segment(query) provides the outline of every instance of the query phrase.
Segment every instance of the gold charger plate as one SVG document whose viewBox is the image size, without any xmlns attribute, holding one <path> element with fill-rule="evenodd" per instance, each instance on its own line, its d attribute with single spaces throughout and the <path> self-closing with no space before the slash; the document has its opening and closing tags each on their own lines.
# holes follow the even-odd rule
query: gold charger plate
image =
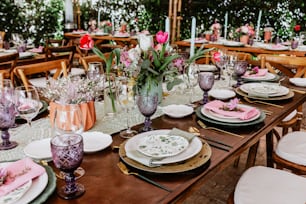
<svg viewBox="0 0 306 204">
<path fill-rule="evenodd" d="M 268 98 L 256 96 L 251 96 L 244 92 L 239 88 L 237 88 L 236 87 L 235 92 L 238 94 L 244 97 L 251 98 L 251 99 L 255 99 L 267 101 L 272 101 L 285 100 L 293 97 L 294 96 L 294 92 L 290 90 L 289 89 L 289 93 L 286 95 L 274 97 L 266 97 Z"/>
<path fill-rule="evenodd" d="M 207 162 L 208 162 L 211 156 L 212 152 L 210 147 L 208 143 L 205 141 L 201 139 L 203 145 L 201 150 L 198 154 L 191 158 L 181 162 L 164 165 L 163 165 L 156 167 L 149 167 L 141 164 L 131 159 L 126 156 L 125 147 L 126 142 L 122 143 L 120 146 L 119 151 L 119 155 L 122 160 L 127 164 L 134 168 L 144 171 L 152 173 L 180 173 L 190 171 L 202 166 Z"/>
</svg>

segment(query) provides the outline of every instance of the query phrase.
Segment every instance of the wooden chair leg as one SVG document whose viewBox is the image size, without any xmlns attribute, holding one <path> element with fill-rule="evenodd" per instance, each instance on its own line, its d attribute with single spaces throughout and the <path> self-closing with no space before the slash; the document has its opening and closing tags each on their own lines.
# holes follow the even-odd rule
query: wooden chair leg
<svg viewBox="0 0 306 204">
<path fill-rule="evenodd" d="M 236 158 L 234 162 L 234 167 L 237 168 L 239 164 L 240 158 L 240 156 Z"/>
</svg>

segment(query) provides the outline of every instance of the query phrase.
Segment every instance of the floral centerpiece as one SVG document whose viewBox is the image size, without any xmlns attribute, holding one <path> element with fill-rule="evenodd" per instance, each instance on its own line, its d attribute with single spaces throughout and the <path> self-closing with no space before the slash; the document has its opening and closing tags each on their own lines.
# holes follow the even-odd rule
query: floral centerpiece
<svg viewBox="0 0 306 204">
<path fill-rule="evenodd" d="M 248 24 L 248 23 L 244 25 L 238 28 L 237 28 L 235 32 L 240 36 L 240 42 L 245 43 L 243 44 L 248 44 L 249 38 L 253 38 L 255 34 L 254 27 L 252 24 Z"/>
<path fill-rule="evenodd" d="M 112 24 L 109 20 L 105 20 L 101 22 L 100 21 L 99 28 L 99 29 L 103 31 L 105 33 L 110 33 L 112 29 Z"/>
<path fill-rule="evenodd" d="M 215 41 L 220 37 L 221 33 L 221 25 L 218 21 L 218 19 L 215 19 L 214 23 L 211 25 L 210 30 L 211 30 L 213 34 L 213 38 L 215 38 L 211 41 Z"/>
</svg>

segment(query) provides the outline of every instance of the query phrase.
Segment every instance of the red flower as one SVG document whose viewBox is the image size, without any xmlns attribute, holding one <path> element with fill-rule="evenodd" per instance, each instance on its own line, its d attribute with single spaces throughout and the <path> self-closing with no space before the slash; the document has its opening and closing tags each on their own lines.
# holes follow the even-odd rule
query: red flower
<svg viewBox="0 0 306 204">
<path fill-rule="evenodd" d="M 85 49 L 87 50 L 92 49 L 94 45 L 94 41 L 92 39 L 89 34 L 86 34 L 80 38 L 80 47 L 81 49 Z"/>
<path fill-rule="evenodd" d="M 156 41 L 161 44 L 163 44 L 167 42 L 168 38 L 168 32 L 159 31 L 156 35 Z"/>
<path fill-rule="evenodd" d="M 295 25 L 294 27 L 294 31 L 297 32 L 299 32 L 301 30 L 301 26 L 299 25 Z"/>
<path fill-rule="evenodd" d="M 221 55 L 221 53 L 219 52 L 215 52 L 213 55 L 213 59 L 216 61 L 220 61 Z"/>
</svg>

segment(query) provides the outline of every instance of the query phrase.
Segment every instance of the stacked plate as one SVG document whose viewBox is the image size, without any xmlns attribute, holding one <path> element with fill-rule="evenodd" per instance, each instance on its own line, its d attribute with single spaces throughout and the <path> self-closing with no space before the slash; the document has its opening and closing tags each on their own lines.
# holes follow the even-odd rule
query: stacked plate
<svg viewBox="0 0 306 204">
<path fill-rule="evenodd" d="M 290 78 L 289 81 L 296 86 L 302 87 L 306 87 L 306 78 Z"/>
<path fill-rule="evenodd" d="M 241 77 L 244 81 L 277 81 L 279 78 L 279 76 L 275 74 L 267 72 L 266 74 L 261 76 L 251 75 L 245 75 Z"/>
<path fill-rule="evenodd" d="M 56 177 L 51 167 L 47 166 L 43 166 L 46 170 L 46 172 L 34 179 L 29 181 L 16 189 L 5 195 L 0 197 L 0 203 L 3 204 L 14 204 L 35 203 L 42 203 L 46 201 L 48 197 L 52 194 L 56 187 Z M 10 162 L 3 162 L 5 163 L 0 163 L 0 168 L 6 167 L 9 163 Z"/>
<path fill-rule="evenodd" d="M 213 109 L 205 107 L 205 105 L 197 108 L 196 110 L 196 114 L 199 118 L 205 122 L 208 122 L 212 124 L 221 125 L 230 128 L 235 128 L 245 126 L 249 126 L 257 124 L 263 122 L 265 118 L 265 114 L 263 112 L 256 108 L 251 106 L 239 104 L 238 106 L 237 104 L 237 111 L 214 111 Z M 247 117 L 245 116 L 246 112 L 250 113 L 253 112 Z M 226 104 L 228 103 L 223 103 Z"/>
<path fill-rule="evenodd" d="M 171 130 L 156 130 L 152 131 L 141 133 L 131 138 L 120 147 L 119 155 L 126 163 L 136 168 L 150 172 L 161 173 L 176 173 L 191 170 L 200 166 L 207 162 L 211 155 L 211 149 L 207 143 L 203 144 L 203 142 L 197 137 L 188 138 L 188 136 L 177 135 L 171 133 Z M 181 168 L 179 168 L 181 164 Z"/>
<path fill-rule="evenodd" d="M 244 43 L 239 42 L 235 41 L 224 41 L 223 44 L 224 46 L 235 47 L 241 47 L 245 46 Z"/>
</svg>

